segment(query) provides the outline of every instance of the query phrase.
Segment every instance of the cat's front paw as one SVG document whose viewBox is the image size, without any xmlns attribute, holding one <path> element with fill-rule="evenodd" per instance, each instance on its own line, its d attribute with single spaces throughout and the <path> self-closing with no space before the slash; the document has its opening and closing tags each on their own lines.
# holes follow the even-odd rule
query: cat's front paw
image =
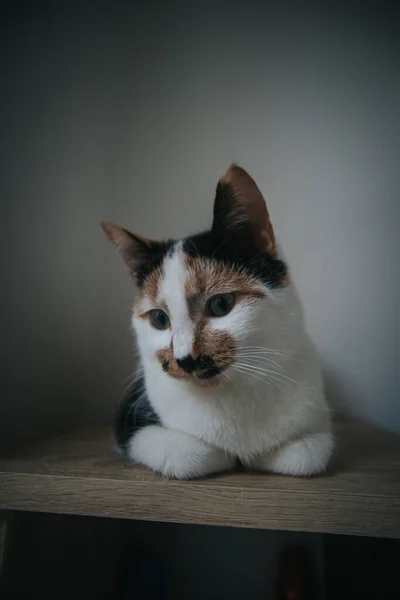
<svg viewBox="0 0 400 600">
<path fill-rule="evenodd" d="M 221 450 L 213 447 L 199 439 L 183 432 L 156 425 L 149 425 L 136 432 L 131 439 L 127 447 L 127 455 L 135 462 L 148 466 L 153 470 L 169 477 L 180 479 L 188 479 L 201 477 L 216 472 L 230 470 L 235 464 L 234 458 Z"/>
<path fill-rule="evenodd" d="M 246 461 L 246 466 L 253 469 L 295 476 L 311 476 L 325 471 L 334 447 L 333 438 L 330 432 L 319 433 L 311 434 L 290 442 L 273 451 L 265 453 Z"/>
</svg>

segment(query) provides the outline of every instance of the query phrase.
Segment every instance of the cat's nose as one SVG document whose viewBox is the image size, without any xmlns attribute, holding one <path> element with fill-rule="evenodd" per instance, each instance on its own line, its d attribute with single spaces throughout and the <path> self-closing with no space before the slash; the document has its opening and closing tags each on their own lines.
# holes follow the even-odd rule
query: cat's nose
<svg viewBox="0 0 400 600">
<path fill-rule="evenodd" d="M 187 373 L 191 373 L 198 368 L 198 364 L 196 359 L 194 359 L 192 355 L 188 355 L 183 358 L 180 359 L 176 359 L 177 364 Z"/>
</svg>

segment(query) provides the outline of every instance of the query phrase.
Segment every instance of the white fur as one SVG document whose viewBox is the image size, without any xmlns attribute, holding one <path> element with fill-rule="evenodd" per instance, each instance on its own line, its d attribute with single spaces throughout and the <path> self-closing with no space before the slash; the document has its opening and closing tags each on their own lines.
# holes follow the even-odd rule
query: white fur
<svg viewBox="0 0 400 600">
<path fill-rule="evenodd" d="M 173 347 L 175 359 L 183 358 L 191 352 L 194 336 L 194 325 L 190 319 L 187 304 L 185 297 L 184 286 L 187 274 L 182 260 L 182 256 L 179 250 L 181 246 L 178 246 L 174 254 L 166 259 L 164 263 L 164 278 L 159 293 L 159 302 L 164 301 L 168 308 L 174 323 L 173 332 Z"/>
<path fill-rule="evenodd" d="M 145 374 L 148 397 L 165 427 L 149 426 L 134 435 L 129 446 L 129 454 L 132 459 L 168 476 L 180 478 L 195 477 L 230 468 L 237 457 L 250 468 L 292 475 L 312 475 L 325 469 L 333 448 L 329 411 L 324 396 L 322 376 L 314 349 L 305 331 L 300 304 L 293 285 L 275 290 L 268 290 L 268 295 L 251 306 L 239 302 L 227 316 L 212 320 L 214 328 L 228 330 L 235 338 L 239 348 L 239 356 L 234 366 L 220 376 L 220 385 L 215 388 L 201 388 L 190 382 L 174 379 L 164 372 L 156 356 L 156 351 L 169 346 L 172 335 L 175 357 L 179 358 L 190 352 L 193 339 L 193 326 L 190 321 L 184 295 L 185 269 L 180 249 L 165 261 L 165 275 L 158 300 L 166 303 L 171 321 L 171 331 L 159 331 L 151 327 L 147 320 L 133 317 L 133 325 L 136 331 Z M 248 347 L 260 348 L 258 357 L 250 356 Z"/>
<path fill-rule="evenodd" d="M 255 457 L 245 461 L 245 465 L 253 469 L 291 475 L 305 476 L 314 474 L 324 470 L 332 452 L 332 437 L 330 432 L 323 433 L 313 433 L 287 443 L 273 451 L 267 451 Z"/>
<path fill-rule="evenodd" d="M 162 473 L 166 476 L 182 479 L 199 477 L 211 473 L 231 469 L 236 461 L 230 455 L 222 450 L 212 446 L 201 440 L 184 432 L 155 425 L 151 425 L 142 429 L 131 438 L 128 451 L 135 461 L 148 466 L 154 470 Z"/>
</svg>

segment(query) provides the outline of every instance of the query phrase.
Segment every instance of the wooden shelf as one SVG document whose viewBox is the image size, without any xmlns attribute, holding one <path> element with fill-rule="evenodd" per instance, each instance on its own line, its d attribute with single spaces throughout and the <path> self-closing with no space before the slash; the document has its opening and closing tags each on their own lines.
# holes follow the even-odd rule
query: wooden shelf
<svg viewBox="0 0 400 600">
<path fill-rule="evenodd" d="M 109 431 L 101 429 L 83 431 L 36 444 L 0 460 L 0 509 L 10 509 L 108 517 L 228 526 L 362 535 L 368 536 L 400 538 L 400 437 L 356 421 L 348 420 L 337 424 L 338 451 L 328 475 L 307 479 L 283 477 L 274 475 L 236 472 L 200 480 L 182 482 L 165 479 L 143 468 L 134 466 L 112 451 L 113 441 Z"/>
</svg>

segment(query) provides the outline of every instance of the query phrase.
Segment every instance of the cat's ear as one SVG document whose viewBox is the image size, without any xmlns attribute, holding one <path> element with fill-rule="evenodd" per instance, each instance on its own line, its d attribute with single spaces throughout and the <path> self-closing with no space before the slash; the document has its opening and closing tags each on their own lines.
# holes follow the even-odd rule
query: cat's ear
<svg viewBox="0 0 400 600">
<path fill-rule="evenodd" d="M 102 220 L 100 224 L 102 228 L 120 255 L 132 276 L 136 275 L 137 270 L 144 264 L 150 260 L 151 254 L 151 240 L 133 234 L 110 220 Z"/>
<path fill-rule="evenodd" d="M 214 210 L 213 231 L 221 236 L 247 245 L 251 244 L 258 252 L 268 252 L 274 257 L 276 253 L 275 237 L 264 197 L 252 177 L 243 169 L 236 164 L 232 164 L 221 178 L 217 186 Z"/>
</svg>

